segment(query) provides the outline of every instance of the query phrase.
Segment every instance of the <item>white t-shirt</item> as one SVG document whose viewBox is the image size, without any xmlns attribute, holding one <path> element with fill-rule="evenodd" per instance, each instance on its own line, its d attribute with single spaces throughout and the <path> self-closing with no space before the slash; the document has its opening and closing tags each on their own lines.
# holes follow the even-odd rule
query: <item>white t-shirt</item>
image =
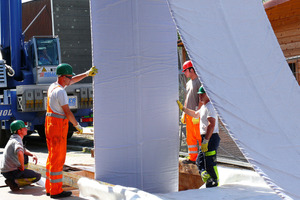
<svg viewBox="0 0 300 200">
<path fill-rule="evenodd" d="M 207 118 L 210 117 L 212 117 L 216 119 L 215 121 L 215 125 L 213 133 L 217 133 L 219 132 L 218 121 L 217 113 L 216 112 L 210 101 L 206 104 L 201 106 L 201 108 L 195 113 L 200 113 L 200 123 L 199 127 L 200 129 L 200 133 L 201 135 L 205 135 L 207 130 L 208 122 Z"/>
<path fill-rule="evenodd" d="M 21 151 L 24 153 L 24 149 L 23 144 L 21 137 L 17 134 L 12 134 L 8 142 L 5 147 L 3 155 L 3 159 L 1 163 L 1 172 L 3 173 L 13 171 L 18 169 L 21 165 L 18 158 L 18 152 Z"/>
<path fill-rule="evenodd" d="M 56 82 L 51 84 L 48 90 L 48 96 L 50 99 L 49 101 L 50 107 L 53 111 L 54 112 L 62 115 L 66 115 L 65 114 L 61 106 L 68 104 L 68 99 L 67 94 L 65 90 L 61 85 Z"/>
</svg>

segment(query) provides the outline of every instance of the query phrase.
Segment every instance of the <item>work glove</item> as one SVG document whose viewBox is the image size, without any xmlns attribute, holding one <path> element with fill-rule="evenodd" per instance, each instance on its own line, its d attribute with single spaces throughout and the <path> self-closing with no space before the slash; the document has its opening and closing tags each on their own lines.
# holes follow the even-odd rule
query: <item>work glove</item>
<svg viewBox="0 0 300 200">
<path fill-rule="evenodd" d="M 182 124 L 186 124 L 186 117 L 184 112 L 183 111 L 181 118 L 181 120 Z"/>
<path fill-rule="evenodd" d="M 199 118 L 192 118 L 193 125 L 194 124 L 196 124 L 194 125 L 199 124 Z"/>
<path fill-rule="evenodd" d="M 87 71 L 86 72 L 87 77 L 88 76 L 92 76 L 92 77 L 96 75 L 98 73 L 98 69 L 94 66 L 92 67 Z"/>
<path fill-rule="evenodd" d="M 83 129 L 79 123 L 74 127 L 78 130 L 77 131 L 76 133 L 78 134 L 82 134 L 83 133 Z"/>
<path fill-rule="evenodd" d="M 206 183 L 208 179 L 212 178 L 211 177 L 209 173 L 205 170 L 201 172 L 201 177 L 204 183 Z"/>
<path fill-rule="evenodd" d="M 204 141 L 203 139 L 201 146 L 201 151 L 203 152 L 207 152 L 208 150 L 208 144 L 209 140 L 206 140 L 204 137 Z"/>
<path fill-rule="evenodd" d="M 180 110 L 184 111 L 184 108 L 182 104 L 179 100 L 176 100 L 177 103 Z"/>
</svg>

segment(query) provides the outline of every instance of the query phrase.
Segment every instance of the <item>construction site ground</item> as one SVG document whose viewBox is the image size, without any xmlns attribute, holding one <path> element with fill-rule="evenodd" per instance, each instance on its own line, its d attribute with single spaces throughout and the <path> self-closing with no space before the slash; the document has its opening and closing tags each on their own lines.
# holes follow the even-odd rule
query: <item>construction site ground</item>
<svg viewBox="0 0 300 200">
<path fill-rule="evenodd" d="M 64 184 L 63 189 L 72 191 L 73 195 L 70 197 L 63 199 L 67 200 L 70 199 L 74 200 L 81 199 L 85 199 L 79 197 L 79 191 L 77 185 L 76 185 L 79 178 L 83 177 L 93 178 L 94 172 L 94 159 L 91 155 L 91 150 L 93 147 L 93 133 L 90 129 L 85 129 L 85 134 L 79 135 L 74 134 L 72 138 L 68 140 L 66 161 L 64 168 Z M 46 196 L 45 188 L 38 184 L 33 184 L 29 186 L 26 186 L 18 191 L 14 192 L 10 191 L 10 188 L 4 183 L 5 179 L 0 173 L 0 199 L 7 200 L 16 200 L 20 199 L 24 200 L 47 199 L 52 199 L 48 196 Z M 38 160 L 37 166 L 33 164 L 30 156 L 29 160 L 29 168 L 39 172 L 43 175 L 42 181 L 45 181 L 45 168 L 48 154 L 45 139 L 40 138 L 37 133 L 35 133 L 23 139 L 27 149 L 38 156 Z M 0 157 L 2 157 L 3 152 L 4 148 L 0 148 Z"/>
<path fill-rule="evenodd" d="M 94 159 L 93 155 L 94 140 L 93 129 L 85 128 L 85 134 L 79 135 L 74 134 L 73 137 L 68 140 L 67 150 L 67 154 L 64 169 L 64 190 L 70 190 L 73 192 L 73 196 L 65 199 L 85 199 L 79 197 L 79 190 L 77 184 L 77 182 L 81 177 L 94 178 Z M 44 187 L 37 184 L 32 184 L 31 186 L 27 186 L 16 192 L 11 192 L 4 182 L 5 178 L 0 174 L 0 189 L 1 199 L 19 199 L 22 197 L 23 200 L 30 199 L 32 200 L 37 199 L 51 199 L 46 194 Z M 45 178 L 45 169 L 48 153 L 45 139 L 40 138 L 37 133 L 24 137 L 24 144 L 29 150 L 37 155 L 38 159 L 37 165 L 33 165 L 31 159 L 29 167 L 30 168 L 41 173 Z M 198 189 L 203 183 L 199 175 L 196 165 L 190 164 L 182 164 L 181 161 L 185 158 L 180 158 L 179 165 L 179 191 L 191 189 Z M 222 153 L 224 150 L 222 146 L 227 147 L 226 152 L 231 151 L 231 156 L 243 158 L 239 150 L 226 132 L 221 130 L 220 135 L 222 139 L 220 151 L 220 155 L 226 155 Z M 240 159 L 236 160 L 232 160 L 225 157 L 218 157 L 219 165 L 234 165 L 240 167 L 250 168 L 249 164 L 245 163 L 246 162 L 239 163 Z M 3 153 L 4 148 L 0 148 L 0 158 Z"/>
</svg>

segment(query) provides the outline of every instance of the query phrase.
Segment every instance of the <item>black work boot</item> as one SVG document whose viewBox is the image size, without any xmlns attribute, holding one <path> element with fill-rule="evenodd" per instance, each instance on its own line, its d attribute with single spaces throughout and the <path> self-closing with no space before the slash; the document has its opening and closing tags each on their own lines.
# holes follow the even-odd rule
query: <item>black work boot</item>
<svg viewBox="0 0 300 200">
<path fill-rule="evenodd" d="M 59 194 L 55 195 L 50 195 L 51 198 L 56 199 L 63 198 L 64 197 L 68 197 L 72 195 L 72 192 L 70 191 L 64 191 Z"/>
<path fill-rule="evenodd" d="M 214 180 L 213 178 L 209 178 L 206 183 L 206 188 L 215 187 L 219 186 L 218 185 L 218 180 Z"/>
<path fill-rule="evenodd" d="M 19 190 L 19 186 L 16 184 L 14 180 L 6 179 L 5 182 L 10 188 L 12 191 L 18 191 Z"/>
</svg>

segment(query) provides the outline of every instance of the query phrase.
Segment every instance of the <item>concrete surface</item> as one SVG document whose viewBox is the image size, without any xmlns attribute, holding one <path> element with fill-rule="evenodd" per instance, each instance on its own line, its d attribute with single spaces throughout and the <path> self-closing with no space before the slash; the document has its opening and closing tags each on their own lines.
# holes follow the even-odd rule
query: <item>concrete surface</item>
<svg viewBox="0 0 300 200">
<path fill-rule="evenodd" d="M 6 187 L 5 181 L 4 183 L 5 179 L 0 173 L 0 199 L 3 200 L 21 200 L 19 199 L 26 200 L 47 200 L 52 199 L 48 196 L 46 196 L 45 188 L 39 185 L 35 184 L 29 185 L 31 186 L 26 186 L 18 191 L 14 192 L 13 193 L 7 185 Z M 84 200 L 84 198 L 82 198 L 78 197 L 79 191 L 77 190 L 73 190 L 73 195 L 78 195 L 65 198 L 62 199 L 66 200 Z"/>
<path fill-rule="evenodd" d="M 78 167 L 88 171 L 94 171 L 94 159 L 89 152 L 84 152 L 83 150 L 88 147 L 89 148 L 91 147 L 90 140 L 93 140 L 93 132 L 86 129 L 87 134 L 79 135 L 74 135 L 70 141 L 70 145 L 68 145 L 66 158 L 65 165 L 71 166 Z M 33 184 L 20 189 L 20 191 L 12 192 L 9 187 L 5 183 L 5 178 L 0 173 L 0 200 L 33 200 L 40 199 L 38 200 L 48 199 L 46 200 L 52 199 L 48 196 L 46 196 L 45 188 L 37 184 Z M 48 154 L 47 147 L 45 141 L 41 140 L 37 134 L 33 134 L 27 138 L 31 142 L 27 142 L 26 148 L 30 150 L 33 153 L 37 155 L 38 159 L 37 167 L 42 169 L 46 164 Z M 65 200 L 82 200 L 85 198 L 80 198 L 78 189 L 66 186 L 62 186 L 64 190 L 70 190 L 73 192 L 73 196 L 66 198 L 62 198 Z M 0 148 L 0 159 L 2 159 L 3 152 L 4 148 Z M 30 166 L 32 163 L 32 157 L 29 158 Z"/>
</svg>

